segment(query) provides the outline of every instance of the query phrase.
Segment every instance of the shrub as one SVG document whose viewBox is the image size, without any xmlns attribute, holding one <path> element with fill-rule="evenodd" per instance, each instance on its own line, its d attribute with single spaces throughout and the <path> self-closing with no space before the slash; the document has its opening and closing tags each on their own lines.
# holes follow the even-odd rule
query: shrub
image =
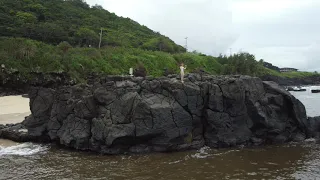
<svg viewBox="0 0 320 180">
<path fill-rule="evenodd" d="M 139 77 L 146 77 L 147 73 L 147 71 L 143 64 L 141 63 L 139 63 L 134 70 L 134 76 Z"/>
</svg>

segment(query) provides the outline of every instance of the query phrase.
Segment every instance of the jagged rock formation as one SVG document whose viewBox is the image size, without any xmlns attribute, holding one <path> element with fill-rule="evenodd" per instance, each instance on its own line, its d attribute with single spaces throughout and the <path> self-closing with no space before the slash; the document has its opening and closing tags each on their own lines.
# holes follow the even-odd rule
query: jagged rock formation
<svg viewBox="0 0 320 180">
<path fill-rule="evenodd" d="M 31 88 L 29 95 L 32 115 L 26 118 L 23 124 L 28 130 L 29 139 L 36 139 L 47 140 L 80 150 L 90 150 L 110 154 L 116 154 L 128 152 L 175 151 L 202 147 L 206 145 L 212 147 L 230 147 L 240 145 L 258 145 L 276 143 L 282 143 L 290 141 L 301 141 L 312 134 L 310 127 L 303 104 L 282 88 L 273 82 L 263 82 L 259 79 L 246 76 L 202 76 L 190 74 L 183 85 L 177 78 L 137 78 L 110 76 L 93 80 L 91 85 L 65 86 L 55 90 L 41 87 Z"/>
<path fill-rule="evenodd" d="M 66 73 L 42 73 L 32 72 L 24 74 L 20 72 L 16 71 L 11 72 L 11 71 L 4 69 L 0 69 L 0 96 L 17 95 L 28 93 L 29 88 L 33 86 L 38 86 L 50 88 L 57 88 L 63 85 L 74 85 L 75 81 Z"/>
</svg>

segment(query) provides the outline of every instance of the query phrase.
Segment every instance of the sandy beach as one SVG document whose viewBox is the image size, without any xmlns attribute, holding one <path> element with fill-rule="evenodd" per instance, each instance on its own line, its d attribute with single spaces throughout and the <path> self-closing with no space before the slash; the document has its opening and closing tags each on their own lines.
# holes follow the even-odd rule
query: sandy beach
<svg viewBox="0 0 320 180">
<path fill-rule="evenodd" d="M 23 121 L 25 117 L 31 114 L 29 107 L 29 100 L 28 98 L 24 98 L 21 96 L 6 96 L 4 97 L 0 97 L 0 124 L 7 124 L 18 123 Z M 0 147 L 6 147 L 18 145 L 19 143 L 14 142 L 9 140 L 0 139 Z"/>
<path fill-rule="evenodd" d="M 18 123 L 23 121 L 25 117 L 31 114 L 29 107 L 29 100 L 28 98 L 24 98 L 21 96 L 6 96 L 4 97 L 0 97 L 0 124 L 7 124 Z"/>
</svg>

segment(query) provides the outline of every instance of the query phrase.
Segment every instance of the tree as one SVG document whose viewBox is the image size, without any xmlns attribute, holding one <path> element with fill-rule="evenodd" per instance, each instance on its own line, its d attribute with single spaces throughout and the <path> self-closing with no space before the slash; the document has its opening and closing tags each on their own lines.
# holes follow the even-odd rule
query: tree
<svg viewBox="0 0 320 180">
<path fill-rule="evenodd" d="M 93 30 L 86 28 L 83 27 L 79 29 L 76 33 L 76 39 L 77 39 L 79 44 L 82 46 L 86 45 L 86 46 L 94 44 L 97 44 L 98 42 L 99 37 L 98 36 Z"/>
<path fill-rule="evenodd" d="M 26 12 L 22 12 L 20 11 L 16 13 L 16 17 L 17 21 L 20 25 L 22 25 L 26 23 L 35 23 L 37 20 L 36 16 L 34 14 Z"/>
<path fill-rule="evenodd" d="M 103 7 L 101 5 L 95 4 L 96 5 L 92 6 L 92 8 L 100 10 L 103 10 Z"/>
<path fill-rule="evenodd" d="M 72 45 L 86 46 L 91 45 L 96 46 L 99 41 L 98 33 L 102 27 L 108 36 L 103 38 L 102 44 L 105 45 L 139 48 L 156 51 L 162 51 L 172 53 L 186 52 L 185 48 L 176 44 L 167 37 L 144 26 L 129 18 L 119 17 L 115 14 L 103 9 L 101 5 L 95 5 L 91 7 L 83 0 L 1 0 L 0 13 L 0 35 L 10 37 L 26 37 L 31 39 L 38 40 L 55 45 L 63 41 L 67 41 Z"/>
<path fill-rule="evenodd" d="M 165 38 L 161 38 L 162 37 L 158 38 L 155 38 L 151 39 L 142 45 L 143 48 L 148 50 L 159 51 L 170 52 L 174 52 L 174 48 L 172 43 L 167 39 Z"/>
<path fill-rule="evenodd" d="M 58 47 L 64 54 L 67 53 L 68 50 L 72 48 L 72 47 L 68 42 L 64 41 L 62 42 L 58 45 Z"/>
<path fill-rule="evenodd" d="M 62 52 L 62 60 L 61 64 L 64 64 L 66 71 L 69 71 L 70 69 L 70 60 L 66 59 L 66 55 L 70 48 L 71 49 L 72 47 L 68 42 L 64 41 L 62 42 L 58 45 L 58 47 Z"/>
<path fill-rule="evenodd" d="M 66 32 L 62 27 L 54 23 L 44 22 L 46 23 L 40 23 L 35 30 L 37 35 L 38 35 L 38 38 L 34 38 L 41 40 L 45 42 L 50 42 L 56 44 L 67 39 L 68 34 Z"/>
<path fill-rule="evenodd" d="M 256 76 L 262 73 L 261 70 L 262 67 L 263 69 L 263 65 L 261 63 L 261 59 L 260 62 L 257 62 L 254 55 L 247 53 L 237 53 L 239 54 L 234 54 L 230 56 L 229 57 L 220 55 L 218 58 L 218 62 L 219 62 L 224 65 L 223 70 L 222 69 L 223 74 L 239 74 Z"/>
<path fill-rule="evenodd" d="M 38 14 L 41 14 L 45 12 L 46 10 L 46 8 L 42 5 L 38 3 L 36 4 L 31 4 L 27 6 L 26 5 L 26 9 L 28 9 L 28 10 Z"/>
</svg>

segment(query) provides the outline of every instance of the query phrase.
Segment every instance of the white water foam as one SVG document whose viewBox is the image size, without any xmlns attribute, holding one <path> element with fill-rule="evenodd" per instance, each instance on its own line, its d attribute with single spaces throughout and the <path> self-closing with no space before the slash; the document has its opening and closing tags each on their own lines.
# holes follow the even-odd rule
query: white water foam
<svg viewBox="0 0 320 180">
<path fill-rule="evenodd" d="M 206 158 L 210 156 L 211 156 L 210 151 L 209 153 L 210 149 L 209 147 L 204 147 L 199 150 L 198 151 L 196 154 L 190 156 L 193 158 L 201 159 Z"/>
<path fill-rule="evenodd" d="M 306 139 L 305 142 L 314 142 L 318 141 L 314 138 L 308 138 L 310 139 Z"/>
<path fill-rule="evenodd" d="M 182 160 L 178 160 L 176 161 L 167 163 L 170 164 L 176 164 L 182 162 Z"/>
<path fill-rule="evenodd" d="M 32 143 L 22 143 L 24 144 L 14 145 L 16 146 L 4 147 L 0 146 L 0 157 L 3 156 L 11 155 L 26 156 L 32 155 L 40 153 L 42 153 L 46 152 L 49 148 L 48 146 L 34 144 Z"/>
</svg>

